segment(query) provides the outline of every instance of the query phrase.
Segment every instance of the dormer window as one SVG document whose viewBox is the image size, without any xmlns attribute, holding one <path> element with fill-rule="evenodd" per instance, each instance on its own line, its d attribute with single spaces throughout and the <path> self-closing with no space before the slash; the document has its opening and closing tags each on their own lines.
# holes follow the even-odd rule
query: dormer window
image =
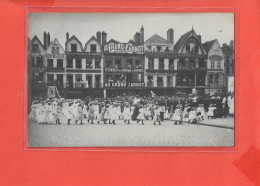
<svg viewBox="0 0 260 186">
<path fill-rule="evenodd" d="M 32 51 L 34 52 L 38 52 L 39 50 L 39 45 L 37 44 L 33 44 Z"/>
<path fill-rule="evenodd" d="M 189 52 L 190 52 L 190 45 L 186 45 L 186 51 Z"/>
<path fill-rule="evenodd" d="M 90 45 L 91 49 L 91 52 L 96 52 L 96 44 L 92 44 Z"/>
<path fill-rule="evenodd" d="M 77 44 L 71 44 L 71 52 L 77 52 Z"/>
</svg>

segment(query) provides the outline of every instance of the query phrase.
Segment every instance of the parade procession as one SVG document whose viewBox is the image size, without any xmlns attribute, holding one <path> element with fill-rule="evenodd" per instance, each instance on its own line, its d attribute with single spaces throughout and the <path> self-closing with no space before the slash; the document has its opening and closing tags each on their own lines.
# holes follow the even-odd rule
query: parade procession
<svg viewBox="0 0 260 186">
<path fill-rule="evenodd" d="M 44 27 L 38 24 L 38 28 L 32 27 L 28 35 L 28 113 L 28 130 L 29 146 L 65 146 L 69 144 L 73 146 L 114 146 L 166 145 L 179 146 L 185 145 L 222 146 L 234 145 L 235 91 L 234 69 L 235 54 L 235 45 L 232 27 L 229 22 L 225 33 L 219 32 L 213 28 L 214 34 L 204 30 L 197 24 L 187 22 L 185 28 L 177 24 L 176 19 L 171 23 L 156 21 L 162 28 L 154 26 L 147 14 L 133 26 L 125 25 L 126 29 L 122 32 L 121 25 L 116 20 L 121 20 L 121 24 L 125 24 L 124 20 L 116 14 L 106 14 L 109 18 L 111 25 L 104 21 L 104 15 L 93 15 L 101 18 L 96 21 L 105 26 L 92 25 L 91 19 L 85 19 L 91 14 L 80 14 L 80 28 L 87 28 L 84 32 L 65 25 L 75 25 L 70 16 L 62 23 L 59 31 L 50 26 Z M 173 17 L 177 15 L 163 14 L 158 17 Z M 138 20 L 134 14 L 129 14 L 129 19 L 134 16 L 133 20 Z M 205 24 L 211 15 L 205 15 Z M 225 36 L 226 32 L 231 34 Z"/>
</svg>

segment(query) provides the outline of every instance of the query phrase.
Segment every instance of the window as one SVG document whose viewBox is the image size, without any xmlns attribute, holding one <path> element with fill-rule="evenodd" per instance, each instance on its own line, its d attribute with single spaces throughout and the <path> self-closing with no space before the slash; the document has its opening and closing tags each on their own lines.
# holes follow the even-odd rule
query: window
<svg viewBox="0 0 260 186">
<path fill-rule="evenodd" d="M 92 61 L 88 60 L 86 62 L 86 68 L 88 69 L 92 69 L 93 68 Z"/>
<path fill-rule="evenodd" d="M 67 59 L 67 68 L 73 68 L 73 60 L 71 59 Z"/>
<path fill-rule="evenodd" d="M 100 69 L 101 68 L 100 63 L 100 61 L 99 60 L 95 60 L 95 67 L 96 69 Z"/>
<path fill-rule="evenodd" d="M 37 44 L 33 44 L 32 49 L 33 52 L 38 52 L 39 50 L 39 45 Z"/>
<path fill-rule="evenodd" d="M 82 80 L 82 74 L 76 74 L 75 76 L 76 82 L 81 82 Z"/>
<path fill-rule="evenodd" d="M 54 82 L 54 74 L 47 74 L 47 82 L 52 83 Z"/>
<path fill-rule="evenodd" d="M 47 59 L 47 67 L 49 68 L 53 68 L 53 59 Z"/>
<path fill-rule="evenodd" d="M 111 60 L 106 60 L 106 68 L 112 68 L 112 60 L 110 59 Z"/>
<path fill-rule="evenodd" d="M 164 69 L 164 60 L 165 59 L 161 58 L 159 60 L 159 69 Z"/>
<path fill-rule="evenodd" d="M 167 46 L 166 49 L 165 48 L 164 52 L 169 52 L 169 48 Z"/>
<path fill-rule="evenodd" d="M 148 58 L 148 69 L 154 69 L 154 59 L 152 58 Z"/>
<path fill-rule="evenodd" d="M 172 87 L 173 86 L 172 81 L 172 76 L 167 76 L 167 87 Z"/>
<path fill-rule="evenodd" d="M 219 84 L 219 74 L 215 74 L 215 84 Z"/>
<path fill-rule="evenodd" d="M 161 46 L 157 46 L 157 51 L 160 52 L 161 50 Z"/>
<path fill-rule="evenodd" d="M 36 58 L 37 67 L 41 67 L 39 68 L 43 67 L 43 57 L 36 57 Z"/>
<path fill-rule="evenodd" d="M 90 45 L 91 49 L 91 52 L 96 52 L 96 44 L 92 44 Z"/>
<path fill-rule="evenodd" d="M 189 54 L 190 50 L 190 45 L 186 45 L 186 50 Z"/>
<path fill-rule="evenodd" d="M 132 68 L 133 66 L 133 59 L 127 59 L 126 64 L 127 64 L 127 68 Z"/>
<path fill-rule="evenodd" d="M 217 61 L 217 68 L 220 69 L 221 67 L 221 61 Z"/>
<path fill-rule="evenodd" d="M 52 53 L 55 54 L 59 54 L 59 47 L 54 47 L 53 45 L 52 49 Z"/>
<path fill-rule="evenodd" d="M 77 44 L 71 44 L 71 52 L 77 52 Z"/>
<path fill-rule="evenodd" d="M 151 50 L 151 46 L 147 46 L 147 49 L 150 50 Z"/>
<path fill-rule="evenodd" d="M 211 61 L 211 68 L 215 68 L 215 61 Z"/>
<path fill-rule="evenodd" d="M 195 67 L 195 61 L 194 60 L 190 60 L 189 63 L 190 68 L 191 67 Z"/>
<path fill-rule="evenodd" d="M 112 75 L 106 75 L 105 80 L 107 82 L 111 82 L 112 80 Z"/>
<path fill-rule="evenodd" d="M 137 68 L 142 68 L 140 59 L 136 59 L 135 62 L 136 69 Z"/>
<path fill-rule="evenodd" d="M 209 84 L 213 84 L 213 74 L 210 74 L 209 77 Z"/>
<path fill-rule="evenodd" d="M 118 69 L 122 69 L 121 60 L 117 59 L 115 61 L 115 68 Z"/>
<path fill-rule="evenodd" d="M 174 69 L 174 60 L 173 59 L 169 59 L 169 69 L 172 70 Z"/>
<path fill-rule="evenodd" d="M 199 53 L 198 52 L 198 45 L 196 45 L 194 49 L 195 54 Z"/>
<path fill-rule="evenodd" d="M 157 87 L 163 87 L 163 77 L 157 77 Z"/>
<path fill-rule="evenodd" d="M 77 69 L 81 69 L 82 67 L 81 59 L 76 59 L 76 67 Z"/>
<path fill-rule="evenodd" d="M 188 58 L 185 58 L 185 66 L 188 67 L 190 65 L 189 60 Z"/>
<path fill-rule="evenodd" d="M 57 74 L 57 81 L 59 84 L 63 84 L 63 74 Z"/>
<path fill-rule="evenodd" d="M 57 59 L 57 68 L 63 68 L 63 59 Z"/>
</svg>

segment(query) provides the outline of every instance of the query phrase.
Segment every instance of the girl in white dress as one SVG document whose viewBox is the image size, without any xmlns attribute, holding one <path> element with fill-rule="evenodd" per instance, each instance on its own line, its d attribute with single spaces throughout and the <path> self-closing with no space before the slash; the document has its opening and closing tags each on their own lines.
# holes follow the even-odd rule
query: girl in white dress
<svg viewBox="0 0 260 186">
<path fill-rule="evenodd" d="M 189 113 L 189 118 L 188 123 L 190 123 L 190 122 L 194 124 L 196 123 L 198 118 L 197 117 L 196 109 L 194 108 L 193 107 Z"/>
<path fill-rule="evenodd" d="M 141 106 L 140 105 L 139 112 L 139 113 L 137 117 L 137 124 L 139 124 L 139 121 L 142 121 L 142 125 L 144 125 L 143 120 L 144 122 L 145 117 L 144 116 L 144 108 Z"/>
<path fill-rule="evenodd" d="M 157 106 L 156 106 L 154 111 L 154 115 L 153 120 L 154 122 L 153 123 L 155 126 L 157 121 L 158 122 L 160 126 L 161 125 L 160 121 L 161 123 L 160 114 L 160 108 Z"/>
<path fill-rule="evenodd" d="M 127 121 L 127 124 L 130 124 L 131 116 L 131 111 L 129 105 L 126 105 L 123 112 L 124 121 L 125 125 Z"/>
<path fill-rule="evenodd" d="M 208 109 L 207 116 L 209 120 L 210 118 L 212 119 L 216 118 L 214 116 L 214 110 L 216 109 L 213 104 L 210 104 Z"/>
<path fill-rule="evenodd" d="M 65 111 L 65 115 L 68 121 L 68 125 L 72 124 L 70 123 L 71 119 L 73 119 L 72 107 L 72 103 L 69 103 L 69 104 L 66 109 Z"/>
<path fill-rule="evenodd" d="M 177 125 L 177 123 L 182 124 L 182 113 L 181 108 L 178 104 L 173 115 L 174 126 L 175 125 Z"/>
<path fill-rule="evenodd" d="M 43 104 L 39 107 L 39 116 L 38 123 L 41 124 L 45 124 L 43 123 L 47 124 L 46 117 L 47 119 L 46 112 L 46 107 L 45 103 L 41 103 Z"/>
</svg>

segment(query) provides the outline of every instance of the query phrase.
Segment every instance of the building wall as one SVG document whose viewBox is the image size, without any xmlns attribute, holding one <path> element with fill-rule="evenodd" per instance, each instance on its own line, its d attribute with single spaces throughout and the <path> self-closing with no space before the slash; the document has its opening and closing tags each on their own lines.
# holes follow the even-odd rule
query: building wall
<svg viewBox="0 0 260 186">
<path fill-rule="evenodd" d="M 91 44 L 95 44 L 96 46 L 96 52 L 101 52 L 101 47 L 97 41 L 93 39 L 91 41 L 86 44 L 85 52 L 90 52 L 91 50 Z"/>
<path fill-rule="evenodd" d="M 67 43 L 66 47 L 67 45 L 67 51 L 70 52 L 71 52 L 71 44 L 77 44 L 77 52 L 83 52 L 82 47 L 81 49 L 81 44 L 75 39 L 72 40 L 68 42 Z"/>
</svg>

